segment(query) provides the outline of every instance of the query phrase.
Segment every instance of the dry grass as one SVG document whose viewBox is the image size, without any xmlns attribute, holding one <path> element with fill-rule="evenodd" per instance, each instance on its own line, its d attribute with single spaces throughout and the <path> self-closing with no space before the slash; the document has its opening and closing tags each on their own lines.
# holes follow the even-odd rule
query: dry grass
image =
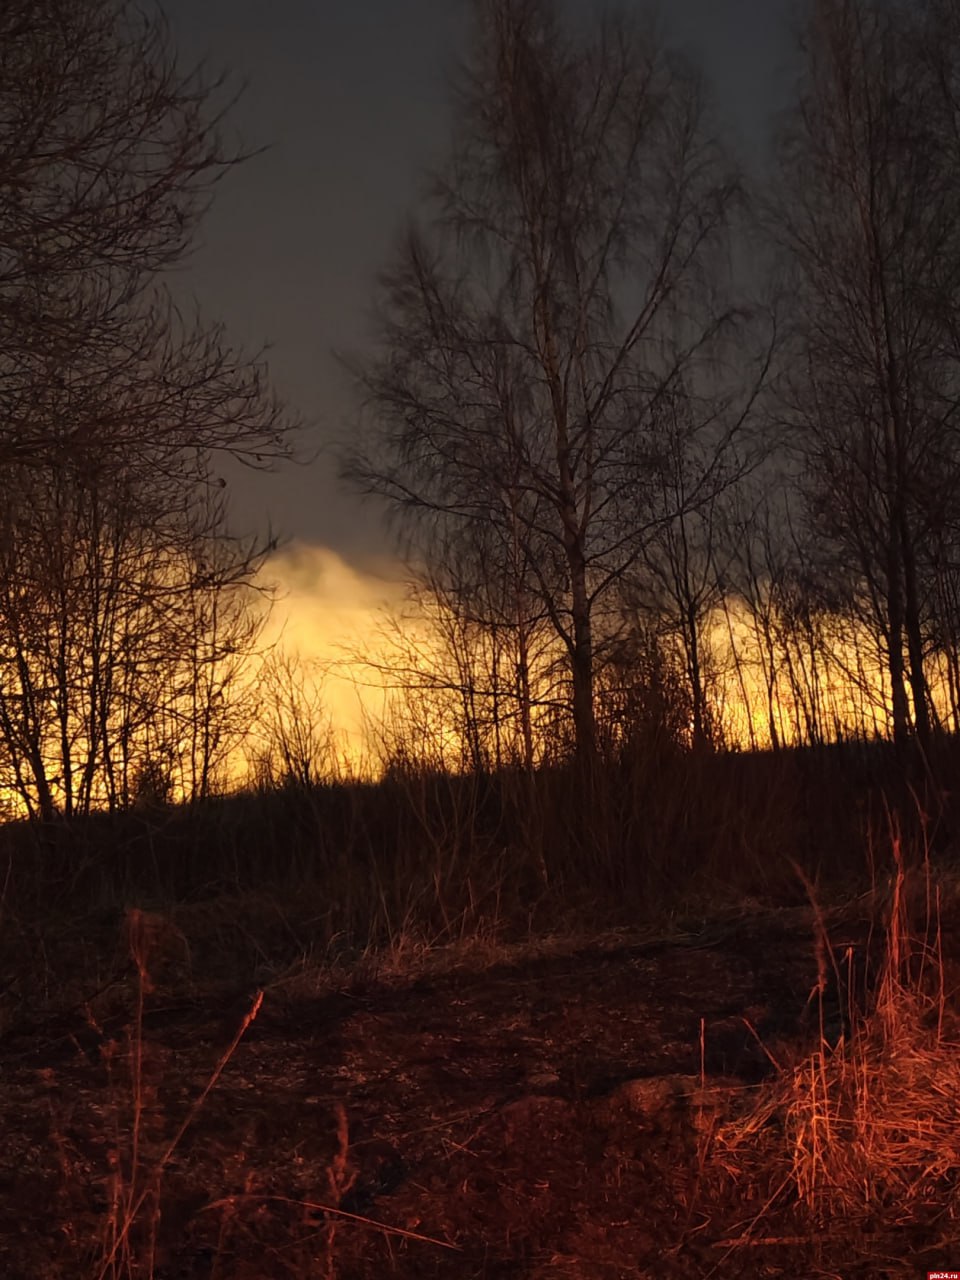
<svg viewBox="0 0 960 1280">
<path fill-rule="evenodd" d="M 93 855 L 107 824 L 93 823 L 59 914 L 44 905 L 68 852 L 59 837 L 31 863 L 12 855 L 2 869 L 3 953 L 17 959 L 0 999 L 0 1029 L 52 1043 L 54 1015 L 83 1009 L 100 1057 L 78 1046 L 74 1024 L 59 1038 L 76 1046 L 100 1130 L 81 1169 L 61 1075 L 47 1068 L 48 1144 L 59 1160 L 62 1229 L 74 1244 L 70 1274 L 96 1280 L 164 1280 L 173 1264 L 170 1204 L 196 1183 L 211 1194 L 183 1211 L 223 1280 L 240 1241 L 276 1250 L 277 1275 L 335 1277 L 342 1254 L 360 1276 L 357 1234 L 442 1256 L 457 1277 L 456 1243 L 489 1235 L 494 1210 L 508 1217 L 502 1255 L 542 1200 L 550 1209 L 531 1239 L 620 1254 L 635 1229 L 630 1205 L 607 1211 L 626 1186 L 639 1204 L 654 1186 L 678 1187 L 669 1212 L 703 1217 L 727 1250 L 795 1240 L 786 1227 L 823 1235 L 960 1217 L 960 1044 L 941 924 L 948 888 L 932 873 L 929 849 L 892 829 L 893 875 L 885 888 L 874 882 L 849 911 L 875 914 L 882 958 L 836 938 L 839 916 L 823 907 L 858 856 L 849 791 L 837 784 L 830 806 L 811 805 L 822 775 L 805 780 L 802 759 L 680 761 L 676 776 L 611 779 L 599 815 L 582 815 L 568 778 L 548 773 L 522 793 L 516 780 L 411 778 L 390 786 L 229 801 L 193 816 L 177 813 L 127 847 L 121 823 L 101 863 Z M 331 1128 L 308 1176 L 298 1165 L 278 1174 L 267 1154 L 274 1135 L 252 1148 L 256 1091 L 235 1091 L 235 1071 L 297 1103 L 285 1084 L 285 1062 L 257 1049 L 265 1022 L 289 1027 L 287 1049 L 299 1051 L 298 1008 L 322 1008 L 341 998 L 358 1041 L 349 1055 L 336 1040 L 328 1052 L 362 1096 L 392 1034 L 398 1040 L 392 1072 L 403 1083 L 409 1064 L 455 1079 L 463 1101 L 443 1152 L 425 1148 L 436 1187 L 405 1180 L 386 1208 L 399 1216 L 392 1225 L 358 1211 L 358 1194 L 372 1185 L 370 1120 L 357 1096 L 322 1095 Z M 813 907 L 816 967 L 808 1043 L 770 1048 L 776 1078 L 748 1091 L 711 1083 L 706 1065 L 711 1035 L 701 1008 L 740 1001 L 741 1022 L 763 1040 L 746 982 L 763 978 L 763 960 Z M 689 945 L 679 989 L 699 993 L 700 1081 L 681 1107 L 606 1109 L 591 1092 L 610 1073 L 635 1071 L 648 1039 L 654 1081 L 670 1053 L 688 1064 L 667 1073 L 685 1081 L 698 1038 L 669 1005 L 658 1045 L 625 977 L 620 1011 L 630 1032 L 605 1042 L 612 1013 L 598 1007 L 596 985 L 619 965 L 635 974 L 664 962 L 654 989 Z M 500 1040 L 472 1050 L 508 1097 L 517 1065 L 543 1050 L 545 1005 L 556 1058 L 523 1078 L 539 1082 L 498 1136 L 499 1094 L 474 1096 L 456 1061 L 471 1028 L 449 1032 L 462 985 L 486 987 L 481 1008 L 494 1023 L 510 965 L 542 985 L 527 1008 L 497 1027 Z M 189 1080 L 162 1032 L 165 1001 L 185 1025 L 213 1009 L 220 1029 L 199 1047 Z M 825 888 L 816 876 L 834 847 L 817 853 L 800 811 L 826 826 L 842 810 L 843 873 Z M 222 1169 L 202 1184 L 190 1144 L 213 1110 Z M 416 986 L 445 992 L 437 1008 L 403 1021 Z M 562 1010 L 551 1006 L 553 962 L 567 956 L 571 975 Z M 742 1188 L 750 1219 L 727 1231 L 730 1186 Z M 747 935 L 770 900 L 778 904 L 773 932 L 750 943 Z M 406 1141 L 438 1124 L 422 1103 Z M 745 962 L 739 978 L 723 972 L 713 948 Z M 371 1104 L 379 1114 L 394 1085 L 382 1074 Z M 542 1259 L 517 1275 L 553 1275 Z M 290 1238 L 308 1261 L 284 1261 Z M 305 1115 L 315 1102 L 313 1085 L 298 1098 Z M 98 907 L 96 931 L 86 926 L 91 903 Z M 808 903 L 785 882 L 806 884 Z M 798 948 L 810 964 L 803 923 Z M 209 863 L 196 853 L 209 840 Z"/>
<path fill-rule="evenodd" d="M 107 1077 L 105 1168 L 93 1177 L 104 1185 L 106 1206 L 92 1234 L 81 1219 L 64 1222 L 65 1232 L 76 1241 L 78 1256 L 92 1254 L 82 1273 L 92 1280 L 153 1280 L 166 1270 L 158 1232 L 163 1210 L 165 1175 L 264 1004 L 264 992 L 258 990 L 204 1084 L 170 1135 L 160 1093 L 168 1055 L 146 1037 L 144 1023 L 147 998 L 157 992 L 157 979 L 168 980 L 171 957 L 190 959 L 188 940 L 168 916 L 132 908 L 127 912 L 122 935 L 133 966 L 134 999 L 130 1024 L 122 1039 L 105 1039 L 90 1010 L 91 1031 L 102 1038 L 99 1055 Z M 209 1201 L 204 1212 L 219 1215 L 221 1241 L 225 1241 L 241 1213 L 285 1206 L 316 1228 L 321 1244 L 315 1254 L 324 1280 L 336 1280 L 337 1233 L 345 1221 L 384 1234 L 456 1251 L 456 1246 L 427 1235 L 391 1226 L 343 1208 L 359 1176 L 351 1154 L 350 1131 L 346 1107 L 341 1102 L 334 1105 L 337 1145 L 326 1169 L 326 1195 L 320 1200 L 257 1193 L 255 1172 L 248 1178 L 244 1192 Z M 45 1071 L 53 1144 L 58 1152 L 64 1205 L 68 1207 L 83 1176 L 73 1160 L 63 1115 L 58 1115 L 56 1079 L 52 1071 Z M 214 1275 L 220 1275 L 219 1252 L 213 1259 Z"/>
<path fill-rule="evenodd" d="M 743 949 L 805 956 L 801 987 L 810 982 L 809 909 L 727 919 L 705 935 L 672 928 L 659 935 L 548 938 L 508 947 L 466 941 L 429 949 L 401 939 L 380 960 L 372 953 L 336 981 L 360 981 L 360 992 L 319 995 L 335 975 L 300 971 L 278 976 L 264 1003 L 228 1016 L 219 1032 L 206 1021 L 218 1002 L 208 994 L 191 930 L 156 913 L 130 912 L 123 936 L 131 960 L 124 1003 L 127 1019 L 84 1064 L 68 1059 L 48 1077 L 52 1121 L 41 1141 L 60 1152 L 59 1177 L 46 1154 L 47 1186 L 59 1185 L 61 1201 L 46 1218 L 74 1240 L 39 1277 L 123 1280 L 188 1276 L 341 1280 L 379 1275 L 447 1277 L 646 1275 L 668 1246 L 676 1276 L 763 1276 L 767 1249 L 792 1249 L 800 1274 L 809 1274 L 811 1239 L 831 1240 L 837 1265 L 852 1224 L 909 1222 L 949 1212 L 957 1155 L 943 1137 L 959 1120 L 942 1094 L 954 1088 L 944 964 L 924 964 L 919 941 L 907 948 L 895 922 L 907 907 L 905 870 L 890 891 L 886 961 L 849 1032 L 832 1040 L 828 986 L 848 971 L 824 939 L 816 993 L 821 1021 L 812 1052 L 791 1061 L 778 1044 L 770 1060 L 787 1064 L 776 1081 L 747 1089 L 714 1043 L 732 1002 L 764 1037 L 771 997 L 757 999 Z M 154 1020 L 185 981 L 196 991 L 172 1023 Z M 85 1170 L 77 1162 L 80 1143 L 97 1157 Z M 922 953 L 938 954 L 936 927 Z M 202 1040 L 187 1030 L 207 1023 Z M 749 1211 L 748 1231 L 735 1225 Z"/>
<path fill-rule="evenodd" d="M 960 1218 L 960 1029 L 944 965 L 941 926 L 941 886 L 934 882 L 927 852 L 919 866 L 907 867 L 899 834 L 893 831 L 894 873 L 885 905 L 883 960 L 870 982 L 858 983 L 852 950 L 837 958 L 819 915 L 816 945 L 819 981 L 814 989 L 818 1019 L 815 1046 L 788 1067 L 745 1113 L 717 1130 L 715 1152 L 717 1161 L 735 1180 L 757 1176 L 761 1167 L 773 1191 L 761 1215 L 750 1223 L 739 1243 L 750 1243 L 777 1199 L 792 1196 L 810 1224 L 821 1230 L 839 1222 L 861 1229 L 902 1227 L 930 1219 L 932 1205 L 952 1220 Z M 831 991 L 840 1015 L 839 1023 L 826 1007 Z"/>
<path fill-rule="evenodd" d="M 102 1251 L 94 1273 L 97 1280 L 154 1280 L 157 1263 L 157 1232 L 160 1216 L 164 1173 L 261 1008 L 264 993 L 258 992 L 208 1079 L 169 1140 L 156 1142 L 154 1132 L 163 1133 L 163 1124 L 157 1125 L 159 1102 L 159 1075 L 163 1069 L 163 1060 L 155 1055 L 144 1035 L 145 998 L 155 990 L 151 966 L 173 947 L 187 944 L 178 930 L 162 915 L 130 909 L 125 924 L 125 935 L 136 973 L 135 1010 L 125 1045 L 107 1041 L 100 1053 L 107 1063 L 112 1099 L 113 1138 L 108 1149 L 107 1208 L 102 1227 Z M 114 1059 L 124 1068 L 117 1073 L 113 1068 Z"/>
</svg>

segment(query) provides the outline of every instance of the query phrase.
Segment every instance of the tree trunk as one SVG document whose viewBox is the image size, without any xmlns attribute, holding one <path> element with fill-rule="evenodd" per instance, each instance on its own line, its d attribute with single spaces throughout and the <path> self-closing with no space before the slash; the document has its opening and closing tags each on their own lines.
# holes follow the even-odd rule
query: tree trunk
<svg viewBox="0 0 960 1280">
<path fill-rule="evenodd" d="M 925 751 L 930 747 L 931 725 L 929 706 L 929 693 L 924 666 L 924 652 L 915 556 L 905 526 L 902 538 L 904 558 L 905 606 L 905 627 L 909 665 L 909 677 L 912 697 L 914 722 L 919 743 Z M 906 519 L 901 522 L 906 526 Z"/>
<path fill-rule="evenodd" d="M 573 557 L 574 562 L 571 566 L 573 622 L 573 646 L 571 654 L 571 670 L 573 690 L 572 705 L 577 759 L 586 764 L 593 761 L 596 747 L 594 701 L 594 679 L 592 627 L 582 554 Z"/>
</svg>

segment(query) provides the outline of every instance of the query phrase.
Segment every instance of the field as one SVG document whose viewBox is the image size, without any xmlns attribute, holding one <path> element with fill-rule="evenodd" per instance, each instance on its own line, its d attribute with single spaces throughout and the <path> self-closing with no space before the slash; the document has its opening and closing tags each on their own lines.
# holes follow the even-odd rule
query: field
<svg viewBox="0 0 960 1280">
<path fill-rule="evenodd" d="M 834 753 L 676 759 L 654 780 L 649 769 L 593 783 L 590 814 L 572 778 L 454 780 L 410 775 L 381 784 L 228 798 L 190 812 L 174 809 L 90 820 L 69 829 L 6 828 L 0 1008 L 0 1273 L 7 1277 L 461 1277 L 553 1280 L 594 1277 L 913 1276 L 960 1259 L 960 892 L 948 794 L 918 784 L 898 794 L 888 757 Z"/>
</svg>

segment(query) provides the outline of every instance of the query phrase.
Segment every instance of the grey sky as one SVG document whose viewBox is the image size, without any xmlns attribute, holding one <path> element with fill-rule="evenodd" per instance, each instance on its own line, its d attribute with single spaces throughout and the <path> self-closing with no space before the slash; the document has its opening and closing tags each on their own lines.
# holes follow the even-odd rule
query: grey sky
<svg viewBox="0 0 960 1280">
<path fill-rule="evenodd" d="M 206 54 L 212 66 L 229 68 L 249 84 L 230 121 L 248 147 L 266 145 L 270 149 L 233 173 L 223 184 L 204 228 L 202 247 L 181 274 L 180 287 L 196 296 L 207 315 L 225 322 L 232 337 L 253 348 L 270 342 L 272 367 L 279 390 L 316 426 L 315 444 L 330 436 L 346 410 L 343 380 L 330 354 L 331 347 L 353 348 L 361 341 L 375 274 L 414 200 L 424 167 L 441 154 L 446 132 L 443 73 L 464 34 L 463 5 L 454 0 L 171 0 L 167 6 L 177 45 L 188 62 Z M 671 41 L 697 58 L 713 85 L 719 112 L 752 164 L 758 162 L 774 110 L 782 105 L 789 81 L 790 47 L 787 17 L 792 0 L 665 0 L 660 12 Z M 385 547 L 376 513 L 339 489 L 331 464 L 322 461 L 272 476 L 231 473 L 237 523 L 251 529 L 270 522 L 280 534 L 331 548 L 358 563 Z M 590 0 L 569 0 L 577 7 L 587 8 Z"/>
</svg>

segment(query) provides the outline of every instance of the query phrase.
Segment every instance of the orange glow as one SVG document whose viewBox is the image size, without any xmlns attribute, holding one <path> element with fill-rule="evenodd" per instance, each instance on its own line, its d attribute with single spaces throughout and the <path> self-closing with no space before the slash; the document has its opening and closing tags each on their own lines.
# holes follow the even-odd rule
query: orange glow
<svg viewBox="0 0 960 1280">
<path fill-rule="evenodd" d="M 388 735 L 393 722 L 392 701 L 403 681 L 383 672 L 399 660 L 395 636 L 425 657 L 425 667 L 445 665 L 423 614 L 411 615 L 397 567 L 386 562 L 375 575 L 353 569 L 329 549 L 299 545 L 269 561 L 263 576 L 280 584 L 280 596 L 265 635 L 324 673 L 322 694 L 345 759 L 354 768 L 370 764 L 374 740 Z M 892 729 L 889 692 L 879 656 L 847 620 L 837 618 L 820 622 L 823 651 L 817 653 L 815 668 L 808 641 L 797 635 L 789 636 L 789 653 L 778 636 L 770 659 L 745 607 L 734 601 L 716 611 L 704 629 L 703 646 L 709 693 L 727 746 L 769 748 L 774 739 L 786 746 L 807 740 L 809 725 L 796 688 L 815 706 L 820 730 L 825 736 L 888 735 Z M 452 757 L 449 724 L 456 712 L 456 694 L 431 689 L 434 723 L 422 730 L 441 742 L 440 755 Z M 934 704 L 942 715 L 946 704 L 943 676 L 933 663 L 928 673 Z"/>
<path fill-rule="evenodd" d="M 394 673 L 399 662 L 397 640 L 427 658 L 437 649 L 426 622 L 406 605 L 406 587 L 399 577 L 397 564 L 387 562 L 365 573 L 351 566 L 328 548 L 296 544 L 268 560 L 261 574 L 263 583 L 277 587 L 277 597 L 263 632 L 263 645 L 275 645 L 298 664 L 310 692 L 318 691 L 332 731 L 336 771 L 356 776 L 375 776 L 397 720 L 397 705 L 402 696 L 402 679 Z M 430 736 L 449 739 L 449 731 L 444 725 L 443 698 L 434 699 Z"/>
<path fill-rule="evenodd" d="M 276 600 L 266 619 L 261 640 L 266 650 L 289 657 L 308 707 L 319 709 L 329 736 L 316 766 L 323 775 L 374 777 L 398 749 L 406 749 L 412 760 L 454 770 L 462 764 L 462 743 L 457 733 L 467 702 L 457 683 L 437 631 L 428 619 L 429 601 L 418 612 L 410 605 L 398 564 L 387 561 L 362 572 L 325 547 L 295 544 L 270 558 L 261 571 L 261 585 L 276 588 Z M 726 746 L 759 749 L 809 740 L 810 728 L 803 702 L 815 704 L 819 733 L 827 739 L 864 733 L 888 736 L 891 728 L 890 699 L 879 656 L 849 622 L 839 618 L 818 621 L 819 633 L 806 639 L 780 627 L 770 645 L 745 608 L 734 602 L 716 611 L 704 629 L 701 650 L 708 700 Z M 555 649 L 550 645 L 533 653 L 530 674 L 533 733 L 549 716 L 548 698 L 536 706 L 537 692 L 550 688 L 556 698 Z M 262 729 L 254 722 L 245 744 L 227 759 L 227 784 L 242 786 L 251 779 L 251 761 Z M 934 659 L 928 672 L 934 704 L 943 720 L 949 703 L 945 673 Z M 261 705 L 266 706 L 264 671 L 256 657 L 248 663 L 240 683 L 263 694 Z M 10 816 L 24 812 L 16 792 L 4 787 L 0 802 Z"/>
<path fill-rule="evenodd" d="M 323 703 L 335 735 L 337 748 L 348 768 L 360 768 L 368 753 L 364 724 L 384 710 L 384 687 L 372 671 L 356 660 L 361 652 L 376 660 L 376 634 L 385 609 L 400 607 L 404 587 L 385 572 L 364 574 L 350 566 L 332 550 L 298 543 L 270 558 L 261 573 L 263 583 L 277 587 L 277 597 L 263 632 L 263 644 L 278 645 L 303 666 L 305 679 L 322 691 Z"/>
</svg>

